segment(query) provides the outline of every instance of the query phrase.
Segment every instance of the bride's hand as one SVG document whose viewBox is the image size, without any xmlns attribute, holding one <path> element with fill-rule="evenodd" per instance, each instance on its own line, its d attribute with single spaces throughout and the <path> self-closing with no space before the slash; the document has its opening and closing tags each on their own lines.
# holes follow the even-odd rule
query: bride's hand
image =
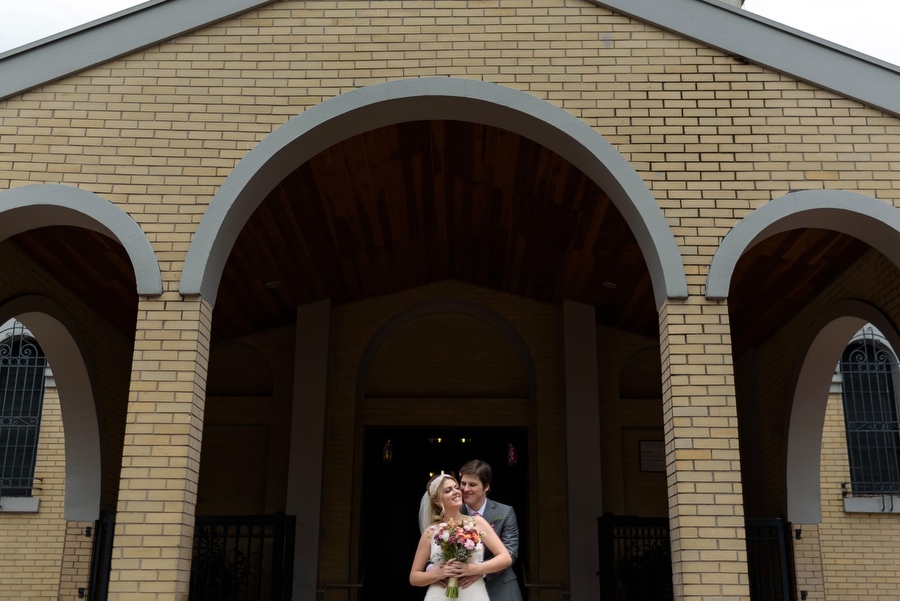
<svg viewBox="0 0 900 601">
<path fill-rule="evenodd" d="M 442 574 L 443 578 L 453 577 L 457 577 L 461 575 L 461 566 L 466 565 L 459 562 L 455 559 L 451 559 L 444 564 L 441 569 Z"/>
</svg>

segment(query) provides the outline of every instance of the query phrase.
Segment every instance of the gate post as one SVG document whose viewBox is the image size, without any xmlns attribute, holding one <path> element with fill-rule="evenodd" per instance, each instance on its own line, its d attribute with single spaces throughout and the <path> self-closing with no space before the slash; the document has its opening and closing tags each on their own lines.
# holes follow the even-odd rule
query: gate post
<svg viewBox="0 0 900 601">
<path fill-rule="evenodd" d="M 598 549 L 599 560 L 598 573 L 600 581 L 600 597 L 601 601 L 611 601 L 615 599 L 615 588 L 616 584 L 613 545 L 613 524 L 611 518 L 611 514 L 607 513 L 602 516 L 597 518 L 598 526 Z"/>
</svg>

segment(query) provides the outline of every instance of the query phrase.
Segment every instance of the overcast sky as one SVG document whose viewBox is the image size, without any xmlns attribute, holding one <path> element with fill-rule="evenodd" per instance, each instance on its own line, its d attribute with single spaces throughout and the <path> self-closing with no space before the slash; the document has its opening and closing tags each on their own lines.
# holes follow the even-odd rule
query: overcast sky
<svg viewBox="0 0 900 601">
<path fill-rule="evenodd" d="M 895 31 L 900 24 L 900 0 L 745 0 L 744 9 L 900 66 L 900 35 Z M 146 0 L 0 0 L 0 53 L 141 3 Z"/>
<path fill-rule="evenodd" d="M 0 53 L 52 35 L 141 3 L 147 0 L 0 0 Z"/>
<path fill-rule="evenodd" d="M 900 21 L 900 1 L 891 0 L 745 0 L 743 9 L 751 12 L 891 63 L 900 66 L 900 36 L 897 31 Z"/>
</svg>

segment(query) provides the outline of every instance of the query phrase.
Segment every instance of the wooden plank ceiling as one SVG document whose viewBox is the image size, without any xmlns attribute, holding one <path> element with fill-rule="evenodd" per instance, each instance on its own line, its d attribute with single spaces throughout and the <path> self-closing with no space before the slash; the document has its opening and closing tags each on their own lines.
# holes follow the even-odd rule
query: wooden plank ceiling
<svg viewBox="0 0 900 601">
<path fill-rule="evenodd" d="M 452 121 L 411 122 L 377 129 L 336 144 L 300 167 L 276 187 L 249 220 L 236 243 L 223 274 L 216 310 L 230 316 L 216 332 L 227 337 L 289 321 L 297 304 L 328 298 L 339 304 L 370 298 L 447 279 L 453 279 L 554 304 L 569 299 L 596 305 L 600 315 L 616 314 L 615 322 L 631 329 L 655 333 L 657 320 L 647 269 L 635 240 L 618 211 L 595 184 L 561 157 L 522 137 L 497 128 Z M 267 282 L 280 282 L 278 289 L 266 289 Z"/>
<path fill-rule="evenodd" d="M 652 337 L 658 336 L 658 320 L 647 268 L 636 241 L 617 209 L 595 183 L 561 157 L 522 136 L 493 127 L 458 121 L 408 122 L 376 129 L 335 144 L 299 167 L 275 187 L 250 218 L 238 238 L 224 270 L 213 318 L 213 340 L 228 339 L 294 322 L 295 306 L 328 298 L 339 304 L 368 299 L 449 278 L 555 305 L 566 299 L 596 306 L 597 322 Z M 730 302 L 736 351 L 759 342 L 868 248 L 854 239 L 818 229 L 783 233 L 759 245 L 739 262 Z M 16 235 L 13 242 L 130 336 L 135 320 L 134 278 L 123 249 L 101 235 L 82 229 L 53 227 Z"/>
</svg>

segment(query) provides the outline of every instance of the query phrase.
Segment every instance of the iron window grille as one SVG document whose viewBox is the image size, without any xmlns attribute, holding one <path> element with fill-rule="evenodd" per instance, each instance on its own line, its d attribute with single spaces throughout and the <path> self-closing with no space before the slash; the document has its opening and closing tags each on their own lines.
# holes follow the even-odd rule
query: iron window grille
<svg viewBox="0 0 900 601">
<path fill-rule="evenodd" d="M 846 348 L 841 360 L 842 393 L 850 471 L 851 491 L 854 496 L 900 495 L 900 425 L 897 408 L 896 387 L 899 370 L 897 358 L 878 338 L 872 328 L 864 328 L 862 337 L 854 341 Z"/>
<path fill-rule="evenodd" d="M 0 496 L 28 497 L 32 495 L 34 484 L 34 475 L 44 391 L 45 376 L 47 361 L 38 344 L 21 323 L 12 320 L 0 332 Z"/>
</svg>

